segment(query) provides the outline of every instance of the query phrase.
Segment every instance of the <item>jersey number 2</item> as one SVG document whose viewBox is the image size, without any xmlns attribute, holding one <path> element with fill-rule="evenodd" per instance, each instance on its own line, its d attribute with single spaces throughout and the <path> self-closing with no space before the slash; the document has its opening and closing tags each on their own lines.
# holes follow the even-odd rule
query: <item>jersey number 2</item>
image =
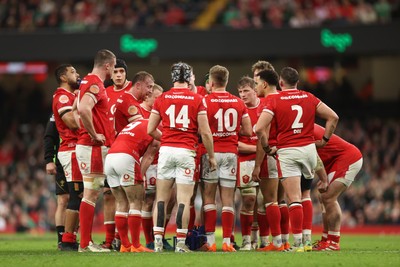
<svg viewBox="0 0 400 267">
<path fill-rule="evenodd" d="M 303 123 L 300 122 L 301 119 L 303 114 L 303 110 L 301 106 L 297 105 L 293 105 L 292 104 L 291 109 L 297 111 L 297 114 L 295 119 L 293 123 L 291 128 L 294 129 L 303 128 Z"/>
</svg>

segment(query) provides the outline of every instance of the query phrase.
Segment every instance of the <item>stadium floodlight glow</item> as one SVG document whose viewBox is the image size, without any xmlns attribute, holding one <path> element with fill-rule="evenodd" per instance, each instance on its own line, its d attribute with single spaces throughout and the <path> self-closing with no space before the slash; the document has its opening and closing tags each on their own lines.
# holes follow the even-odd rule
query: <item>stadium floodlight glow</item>
<svg viewBox="0 0 400 267">
<path fill-rule="evenodd" d="M 137 56 L 143 58 L 147 57 L 150 53 L 156 50 L 158 46 L 158 43 L 156 39 L 135 39 L 132 35 L 128 34 L 125 34 L 120 37 L 120 48 L 122 52 L 127 53 L 131 52 L 136 53 Z"/>
<path fill-rule="evenodd" d="M 343 53 L 347 48 L 348 47 L 352 45 L 353 41 L 353 40 L 352 36 L 348 33 L 332 33 L 330 30 L 326 29 L 322 29 L 321 34 L 321 42 L 322 46 L 327 47 L 334 47 L 338 52 Z"/>
</svg>

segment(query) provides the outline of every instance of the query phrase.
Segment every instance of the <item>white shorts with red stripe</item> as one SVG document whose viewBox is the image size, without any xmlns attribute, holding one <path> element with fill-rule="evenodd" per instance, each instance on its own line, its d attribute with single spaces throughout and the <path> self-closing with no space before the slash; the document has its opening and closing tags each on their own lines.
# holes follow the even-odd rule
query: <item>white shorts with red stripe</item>
<svg viewBox="0 0 400 267">
<path fill-rule="evenodd" d="M 263 160 L 262 164 L 261 165 L 260 176 L 259 174 L 260 179 L 276 179 L 282 177 L 282 173 L 278 164 L 278 163 L 277 159 L 272 156 L 267 155 Z"/>
<path fill-rule="evenodd" d="M 63 168 L 67 183 L 68 182 L 82 182 L 82 175 L 80 171 L 78 162 L 76 156 L 76 152 L 73 150 L 69 151 L 59 151 L 57 155 L 58 158 Z"/>
<path fill-rule="evenodd" d="M 255 160 L 241 160 L 239 156 L 238 172 L 237 179 L 237 187 L 240 188 L 244 188 L 255 187 L 259 185 L 258 182 L 254 182 L 252 179 L 252 173 L 254 169 L 255 164 Z"/>
<path fill-rule="evenodd" d="M 303 174 L 306 179 L 312 179 L 314 176 L 315 169 L 317 165 L 317 154 L 316 147 L 314 143 L 301 147 L 296 147 L 284 148 L 278 149 L 277 154 L 278 168 L 280 167 L 282 173 L 282 178 L 300 176 Z"/>
<path fill-rule="evenodd" d="M 90 174 L 97 174 L 104 175 L 104 161 L 109 148 L 105 146 L 96 146 L 76 145 L 76 154 L 79 165 L 80 170 L 83 176 Z"/>
<path fill-rule="evenodd" d="M 184 148 L 171 147 L 167 146 L 161 146 L 159 153 L 159 157 L 157 171 L 157 179 L 167 180 L 171 179 L 175 179 L 177 184 L 195 184 L 194 175 L 196 167 L 195 161 L 196 151 Z"/>
<path fill-rule="evenodd" d="M 148 168 L 146 172 L 146 192 L 151 193 L 151 192 L 155 192 L 156 188 L 157 170 L 157 164 L 151 164 Z"/>
<path fill-rule="evenodd" d="M 351 164 L 344 168 L 334 168 L 338 166 L 333 165 L 333 169 L 327 170 L 328 174 L 328 180 L 330 185 L 333 181 L 338 181 L 349 187 L 354 180 L 356 176 L 361 169 L 363 163 L 363 159 L 362 158 L 355 162 L 355 163 Z"/>
<path fill-rule="evenodd" d="M 131 155 L 124 153 L 113 153 L 106 156 L 105 164 L 104 168 L 107 179 L 107 181 L 111 188 L 122 186 L 129 186 L 144 183 L 140 171 L 140 165 Z"/>
</svg>

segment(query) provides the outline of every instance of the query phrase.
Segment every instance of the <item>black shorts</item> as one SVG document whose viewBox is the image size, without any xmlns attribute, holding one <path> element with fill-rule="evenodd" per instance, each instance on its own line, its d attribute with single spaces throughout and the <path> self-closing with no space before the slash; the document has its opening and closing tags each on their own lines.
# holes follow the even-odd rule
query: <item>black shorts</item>
<svg viewBox="0 0 400 267">
<path fill-rule="evenodd" d="M 56 168 L 57 172 L 55 176 L 55 183 L 56 191 L 55 189 L 56 195 L 70 194 L 69 193 L 68 186 L 62 165 L 57 161 L 56 164 Z"/>
</svg>

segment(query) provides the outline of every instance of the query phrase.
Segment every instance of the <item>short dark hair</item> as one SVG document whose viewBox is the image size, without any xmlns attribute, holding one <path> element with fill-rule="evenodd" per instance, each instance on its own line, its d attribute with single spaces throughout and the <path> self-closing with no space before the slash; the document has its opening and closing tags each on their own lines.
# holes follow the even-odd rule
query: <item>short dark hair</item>
<svg viewBox="0 0 400 267">
<path fill-rule="evenodd" d="M 58 84 L 60 85 L 62 81 L 61 80 L 61 76 L 66 74 L 67 70 L 67 68 L 72 67 L 72 65 L 70 64 L 62 64 L 58 66 L 55 70 L 55 77 Z"/>
<path fill-rule="evenodd" d="M 253 90 L 255 87 L 255 82 L 251 77 L 247 76 L 243 76 L 239 81 L 237 87 L 239 89 L 244 87 L 247 86 L 251 87 Z"/>
<path fill-rule="evenodd" d="M 276 71 L 271 69 L 266 69 L 268 70 L 263 70 L 259 72 L 256 76 L 257 76 L 261 77 L 259 78 L 266 82 L 270 85 L 274 86 L 278 86 L 279 82 L 279 77 Z"/>
<path fill-rule="evenodd" d="M 280 75 L 281 79 L 285 82 L 287 86 L 294 86 L 298 83 L 299 79 L 299 74 L 296 69 L 289 67 L 284 67 L 281 71 Z"/>
<path fill-rule="evenodd" d="M 99 67 L 107 63 L 111 63 L 112 59 L 117 57 L 114 54 L 114 53 L 109 50 L 105 49 L 102 49 L 97 52 L 95 57 L 94 60 L 94 66 Z"/>
<path fill-rule="evenodd" d="M 132 80 L 132 85 L 133 85 L 140 81 L 146 81 L 144 80 L 148 77 L 152 79 L 154 82 L 154 77 L 149 73 L 145 71 L 141 71 L 137 73 L 136 73 Z"/>
</svg>

